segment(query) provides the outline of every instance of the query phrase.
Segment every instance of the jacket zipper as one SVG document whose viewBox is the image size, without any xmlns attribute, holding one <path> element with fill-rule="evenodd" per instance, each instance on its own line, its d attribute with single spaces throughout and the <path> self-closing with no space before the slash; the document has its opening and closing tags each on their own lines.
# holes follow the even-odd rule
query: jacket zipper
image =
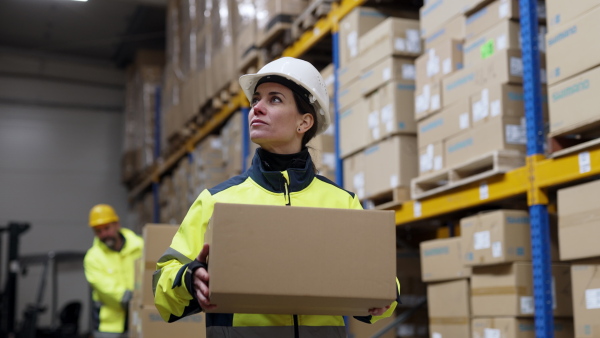
<svg viewBox="0 0 600 338">
<path fill-rule="evenodd" d="M 289 191 L 289 180 L 287 171 L 283 171 L 282 173 L 281 171 L 284 181 L 284 199 L 286 204 L 284 205 L 288 206 L 291 206 L 291 199 Z M 299 338 L 299 332 L 298 315 L 294 314 L 293 316 L 294 326 L 294 336 L 295 338 Z"/>
</svg>

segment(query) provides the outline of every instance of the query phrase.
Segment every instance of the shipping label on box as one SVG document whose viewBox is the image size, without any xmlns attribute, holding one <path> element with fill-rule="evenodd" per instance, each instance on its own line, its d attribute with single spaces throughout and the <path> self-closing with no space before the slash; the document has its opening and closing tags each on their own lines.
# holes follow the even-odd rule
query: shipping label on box
<svg viewBox="0 0 600 338">
<path fill-rule="evenodd" d="M 445 143 L 445 152 L 444 157 L 446 165 L 450 167 L 463 164 L 469 161 L 496 151 L 507 150 L 513 150 L 519 153 L 525 153 L 526 147 L 526 131 L 524 119 L 506 116 L 495 118 L 481 125 L 465 131 L 448 139 Z"/>
<path fill-rule="evenodd" d="M 471 120 L 468 100 L 459 100 L 454 104 L 445 108 L 441 111 L 426 118 L 418 123 L 418 135 L 417 133 L 419 148 L 421 148 L 431 143 L 441 142 L 471 127 Z"/>
<path fill-rule="evenodd" d="M 434 81 L 421 86 L 416 88 L 414 105 L 415 105 L 415 118 L 417 121 L 422 119 L 440 110 L 444 106 L 446 106 L 442 104 L 442 81 Z"/>
<path fill-rule="evenodd" d="M 340 154 L 342 158 L 344 158 L 368 146 L 370 140 L 369 129 L 365 127 L 368 123 L 369 113 L 367 106 L 367 102 L 361 98 L 356 103 L 341 111 L 340 116 L 340 131 L 339 135 L 340 143 Z"/>
<path fill-rule="evenodd" d="M 521 54 L 519 50 L 505 50 L 492 56 L 473 66 L 460 70 L 449 76 L 443 79 L 443 99 L 444 105 L 448 105 L 458 100 L 469 96 L 480 90 L 484 87 L 493 84 L 504 84 L 509 83 L 514 84 L 518 84 L 522 83 L 523 69 Z M 544 72 L 542 68 L 542 80 Z"/>
<path fill-rule="evenodd" d="M 485 318 L 474 318 L 472 321 L 472 336 L 478 338 L 490 338 L 494 337 L 511 338 L 535 338 L 536 327 L 534 319 L 527 318 L 505 317 L 487 317 Z M 554 320 L 554 337 L 559 338 L 570 338 L 574 336 L 573 320 L 556 318 Z"/>
<path fill-rule="evenodd" d="M 499 24 L 502 21 L 519 18 L 519 4 L 518 0 L 499 0 L 493 2 L 476 12 L 470 15 L 466 19 L 466 39 L 468 40 Z"/>
<path fill-rule="evenodd" d="M 416 137 L 411 135 L 397 135 L 383 140 L 364 150 L 366 166 L 365 164 L 365 194 L 367 198 L 374 197 L 384 193 L 390 192 L 396 188 L 403 187 L 408 188 L 412 178 L 416 177 L 418 173 Z"/>
<path fill-rule="evenodd" d="M 463 51 L 462 40 L 449 40 L 428 49 L 425 53 L 415 60 L 416 74 L 416 86 L 422 86 L 427 83 L 440 80 L 444 77 L 458 70 L 463 68 Z"/>
<path fill-rule="evenodd" d="M 391 56 L 397 56 L 416 57 L 422 53 L 422 44 L 419 32 L 419 20 L 395 18 L 388 18 L 359 38 L 359 49 L 361 64 L 361 69 L 365 69 L 378 62 L 382 59 Z"/>
<path fill-rule="evenodd" d="M 517 316 L 530 317 L 534 315 L 535 307 L 533 301 L 533 275 L 532 264 L 528 262 L 517 262 L 515 263 L 473 267 L 471 282 L 471 303 L 473 316 Z M 553 315 L 557 317 L 572 317 L 573 310 L 571 287 L 570 266 L 566 264 L 552 264 L 552 299 Z"/>
<path fill-rule="evenodd" d="M 524 211 L 514 210 L 499 210 L 469 217 L 461 220 L 461 235 L 463 251 L 463 263 L 468 266 L 474 266 L 494 264 L 518 261 L 524 261 L 531 260 L 530 229 L 530 221 L 528 213 Z"/>
<path fill-rule="evenodd" d="M 600 64 L 600 44 L 597 43 L 597 33 L 600 28 L 600 7 L 596 7 L 573 21 L 564 23 L 556 28 L 553 32 L 547 35 L 546 40 L 548 71 L 548 84 L 552 85 L 592 68 Z"/>
<path fill-rule="evenodd" d="M 427 282 L 451 280 L 470 277 L 471 273 L 471 269 L 463 265 L 462 259 L 463 253 L 461 246 L 461 237 L 455 237 L 457 238 L 439 239 L 422 242 L 420 244 L 422 275 L 422 280 Z"/>
<path fill-rule="evenodd" d="M 504 20 L 487 30 L 467 40 L 464 45 L 464 61 L 465 67 L 470 67 L 493 55 L 498 52 L 509 49 L 520 49 L 520 26 L 518 22 L 508 20 Z"/>
<path fill-rule="evenodd" d="M 381 211 L 238 204 L 216 203 L 205 237 L 205 242 L 211 245 L 209 272 L 211 302 L 218 304 L 217 313 L 305 314 L 310 315 L 368 315 L 368 309 L 375 307 L 384 307 L 396 300 L 395 223 L 393 211 Z M 362 266 L 362 279 L 355 278 L 356 263 Z M 268 264 L 256 264 L 256 262 L 268 262 Z"/>
<path fill-rule="evenodd" d="M 346 66 L 349 62 L 358 57 L 359 53 L 359 39 L 360 37 L 386 19 L 387 15 L 383 12 L 373 8 L 363 7 L 357 7 L 342 19 L 339 24 L 340 63 L 342 67 Z"/>
<path fill-rule="evenodd" d="M 573 310 L 575 329 L 575 337 L 596 337 L 600 336 L 600 328 L 598 318 L 600 318 L 600 260 L 597 259 L 583 263 L 578 263 L 571 266 L 571 271 L 573 294 Z"/>
<path fill-rule="evenodd" d="M 438 45 L 447 42 L 445 41 L 456 40 L 463 41 L 465 37 L 465 15 L 458 15 L 448 21 L 436 30 L 429 36 L 424 39 L 425 46 L 425 50 L 431 49 Z"/>
<path fill-rule="evenodd" d="M 600 236 L 600 207 L 594 202 L 596 194 L 600 188 L 600 181 L 594 181 L 588 183 L 558 190 L 557 196 L 558 200 L 559 241 L 560 255 L 561 260 L 569 260 L 600 257 L 600 247 L 597 240 Z"/>
<path fill-rule="evenodd" d="M 433 173 L 441 171 L 445 169 L 446 165 L 444 159 L 444 143 L 441 141 L 430 144 L 425 145 L 419 147 L 419 174 L 421 175 L 429 173 Z"/>
<path fill-rule="evenodd" d="M 411 86 L 415 86 L 415 81 L 416 73 L 414 64 L 414 60 L 394 57 L 388 57 L 369 68 L 364 70 L 360 77 L 361 88 L 360 90 L 363 95 L 367 95 L 378 88 L 383 86 L 389 82 L 394 81 L 400 84 Z"/>
<path fill-rule="evenodd" d="M 443 27 L 445 23 L 451 21 L 454 17 L 463 16 L 464 11 L 468 10 L 469 4 L 469 0 L 433 0 L 427 2 L 420 10 L 420 24 L 422 37 L 427 38 L 432 36 L 437 32 L 439 35 L 439 30 Z"/>
<path fill-rule="evenodd" d="M 550 134 L 558 134 L 566 132 L 576 131 L 579 128 L 585 128 L 589 129 L 592 124 L 600 120 L 600 95 L 593 89 L 600 85 L 600 66 L 572 78 L 549 87 L 548 91 L 550 130 Z"/>
<path fill-rule="evenodd" d="M 600 4 L 597 0 L 579 0 L 579 1 L 570 3 L 563 0 L 546 0 L 547 19 L 547 23 L 550 33 L 554 33 L 555 29 L 564 23 L 567 23 L 579 17 Z"/>
</svg>

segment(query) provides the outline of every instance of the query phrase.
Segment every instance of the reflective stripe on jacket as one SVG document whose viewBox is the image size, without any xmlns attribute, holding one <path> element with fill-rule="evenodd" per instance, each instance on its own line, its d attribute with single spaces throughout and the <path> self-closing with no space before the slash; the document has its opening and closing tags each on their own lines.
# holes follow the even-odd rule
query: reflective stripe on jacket
<svg viewBox="0 0 600 338">
<path fill-rule="evenodd" d="M 169 248 L 159 260 L 153 278 L 156 307 L 165 321 L 173 322 L 181 318 L 201 311 L 199 304 L 191 293 L 191 275 L 187 270 L 187 265 L 195 259 L 203 246 L 203 237 L 216 202 L 227 203 L 315 207 L 350 209 L 363 209 L 356 195 L 340 188 L 324 177 L 315 175 L 310 158 L 303 169 L 290 168 L 283 172 L 265 171 L 257 151 L 254 156 L 251 168 L 243 174 L 230 179 L 211 189 L 204 190 L 191 207 L 184 219 Z M 342 316 L 271 315 L 253 314 L 221 314 L 207 313 L 207 337 L 347 337 Z M 356 318 L 362 321 L 371 322 L 392 315 L 398 301 L 394 301 L 384 315 L 376 317 L 370 316 Z"/>
<path fill-rule="evenodd" d="M 134 287 L 134 261 L 142 256 L 143 240 L 131 230 L 121 227 L 120 232 L 125 239 L 123 247 L 119 252 L 112 250 L 97 238 L 94 238 L 93 246 L 88 250 L 84 259 L 84 266 L 86 278 L 92 287 L 94 329 L 99 332 L 120 333 L 127 331 L 127 323 L 128 303 L 132 296 L 132 291 Z"/>
</svg>

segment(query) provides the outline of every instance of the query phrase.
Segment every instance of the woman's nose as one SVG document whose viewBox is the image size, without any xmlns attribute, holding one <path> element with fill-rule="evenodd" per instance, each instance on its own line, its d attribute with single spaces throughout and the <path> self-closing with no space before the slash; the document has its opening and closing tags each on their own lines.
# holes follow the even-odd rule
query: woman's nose
<svg viewBox="0 0 600 338">
<path fill-rule="evenodd" d="M 255 114 L 263 114 L 264 112 L 264 105 L 263 100 L 257 100 L 252 108 Z"/>
</svg>

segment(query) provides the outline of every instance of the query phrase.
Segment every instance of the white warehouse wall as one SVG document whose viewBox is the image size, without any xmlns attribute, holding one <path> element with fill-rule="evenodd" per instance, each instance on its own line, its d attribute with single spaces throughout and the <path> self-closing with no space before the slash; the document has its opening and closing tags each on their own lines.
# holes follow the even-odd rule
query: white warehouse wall
<svg viewBox="0 0 600 338">
<path fill-rule="evenodd" d="M 0 50 L 0 226 L 4 226 L 10 221 L 30 222 L 31 228 L 21 236 L 21 255 L 46 253 L 50 251 L 71 251 L 84 252 L 92 245 L 93 235 L 87 224 L 88 210 L 96 203 L 108 203 L 113 205 L 121 217 L 123 226 L 132 227 L 133 218 L 127 211 L 127 192 L 120 182 L 120 159 L 122 148 L 124 92 L 125 79 L 124 72 L 109 65 L 95 63 L 85 60 L 68 60 L 46 55 L 38 55 L 9 50 Z M 58 266 L 57 281 L 58 311 L 67 301 L 78 300 L 84 302 L 80 322 L 81 333 L 88 329 L 89 291 L 84 275 L 81 261 Z M 34 266 L 23 276 L 19 277 L 16 315 L 19 323 L 22 319 L 26 305 L 35 303 L 41 279 L 41 266 Z M 49 308 L 39 319 L 39 326 L 49 327 L 52 322 L 50 307 L 52 284 L 49 279 L 46 285 L 44 305 Z M 7 247 L 4 239 L 1 256 L 5 259 Z M 0 280 L 0 291 L 5 287 L 5 281 Z M 0 276 L 5 279 L 5 272 L 1 271 Z M 4 261 L 1 268 L 7 267 Z"/>
</svg>

